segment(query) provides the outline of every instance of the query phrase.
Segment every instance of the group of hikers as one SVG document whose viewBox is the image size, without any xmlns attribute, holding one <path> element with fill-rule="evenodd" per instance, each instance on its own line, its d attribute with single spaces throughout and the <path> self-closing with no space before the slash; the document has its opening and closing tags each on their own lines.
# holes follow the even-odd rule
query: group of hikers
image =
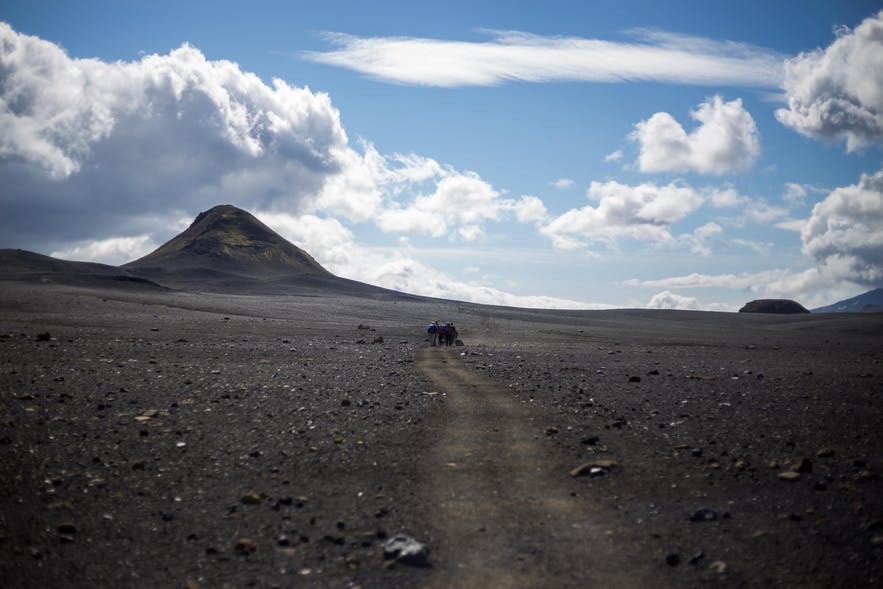
<svg viewBox="0 0 883 589">
<path fill-rule="evenodd" d="M 443 324 L 439 321 L 435 319 L 428 327 L 427 331 L 430 336 L 430 346 L 453 346 L 457 339 L 457 330 L 451 321 Z"/>
</svg>

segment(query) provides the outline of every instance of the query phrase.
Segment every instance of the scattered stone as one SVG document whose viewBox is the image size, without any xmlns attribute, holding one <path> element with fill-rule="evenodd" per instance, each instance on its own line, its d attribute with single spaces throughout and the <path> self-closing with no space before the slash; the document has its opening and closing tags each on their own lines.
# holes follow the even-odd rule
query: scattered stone
<svg viewBox="0 0 883 589">
<path fill-rule="evenodd" d="M 67 521 L 60 523 L 57 527 L 57 531 L 61 534 L 74 534 L 78 531 L 74 523 Z"/>
<path fill-rule="evenodd" d="M 426 545 L 407 535 L 403 534 L 397 534 L 382 544 L 384 559 L 399 562 L 406 565 L 415 566 L 426 566 L 428 563 L 429 549 Z"/>
<path fill-rule="evenodd" d="M 793 471 L 784 471 L 777 474 L 779 479 L 784 481 L 793 482 L 799 480 L 801 475 L 799 472 Z"/>
<path fill-rule="evenodd" d="M 701 560 L 705 557 L 704 552 L 700 550 L 700 551 L 696 552 L 689 560 L 688 563 L 693 565 L 698 564 L 700 560 Z"/>
<path fill-rule="evenodd" d="M 456 347 L 462 347 L 465 345 L 463 341 L 460 339 L 456 339 L 454 343 Z"/>
<path fill-rule="evenodd" d="M 545 431 L 546 436 L 551 436 L 557 434 L 559 431 L 557 427 L 551 426 L 553 427 L 547 427 Z"/>
<path fill-rule="evenodd" d="M 243 504 L 250 505 L 256 505 L 261 503 L 261 498 L 259 494 L 253 491 L 249 491 L 242 496 L 240 500 Z"/>
<path fill-rule="evenodd" d="M 629 376 L 628 382 L 632 383 L 636 383 L 641 382 L 641 377 L 639 376 L 631 376 L 630 378 Z"/>
<path fill-rule="evenodd" d="M 601 476 L 617 465 L 617 461 L 606 459 L 598 459 L 581 464 L 570 471 L 570 476 L 574 477 L 587 476 Z"/>
<path fill-rule="evenodd" d="M 702 522 L 713 521 L 718 519 L 718 514 L 715 510 L 708 508 L 701 508 L 692 514 L 689 519 L 693 522 Z"/>
<path fill-rule="evenodd" d="M 599 442 L 599 436 L 593 435 L 581 438 L 580 444 L 593 446 Z"/>
<path fill-rule="evenodd" d="M 834 450 L 830 448 L 824 448 L 817 451 L 816 456 L 820 458 L 824 458 L 831 457 L 834 455 Z"/>
<path fill-rule="evenodd" d="M 382 336 L 378 336 L 374 338 L 372 342 L 374 344 L 380 344 L 384 343 L 384 339 Z"/>
<path fill-rule="evenodd" d="M 43 332 L 36 335 L 36 340 L 39 341 L 50 341 L 51 337 L 50 333 L 48 332 Z"/>
<path fill-rule="evenodd" d="M 256 543 L 252 540 L 248 538 L 240 538 L 234 543 L 234 548 L 238 554 L 247 555 L 255 552 L 257 548 Z"/>
<path fill-rule="evenodd" d="M 668 565 L 673 567 L 679 565 L 681 561 L 679 554 L 675 553 L 671 553 L 667 555 L 665 560 Z"/>
<path fill-rule="evenodd" d="M 791 465 L 790 470 L 800 473 L 805 474 L 812 472 L 812 465 L 811 461 L 807 458 L 802 458 L 801 460 Z"/>
<path fill-rule="evenodd" d="M 702 448 L 696 447 L 691 449 L 691 455 L 695 457 L 701 457 L 703 452 Z"/>
<path fill-rule="evenodd" d="M 727 565 L 724 561 L 718 560 L 713 562 L 709 566 L 709 571 L 716 574 L 722 574 L 726 573 L 727 569 Z"/>
</svg>

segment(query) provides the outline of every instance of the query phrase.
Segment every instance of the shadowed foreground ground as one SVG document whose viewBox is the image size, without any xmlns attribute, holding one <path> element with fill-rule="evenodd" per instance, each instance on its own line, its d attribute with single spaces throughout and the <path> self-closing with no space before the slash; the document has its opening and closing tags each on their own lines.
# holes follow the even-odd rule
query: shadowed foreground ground
<svg viewBox="0 0 883 589">
<path fill-rule="evenodd" d="M 8 587 L 215 587 L 686 586 L 878 586 L 883 575 L 883 433 L 883 315 L 781 317 L 650 311 L 555 313 L 412 301 L 376 301 L 346 297 L 263 297 L 98 291 L 7 283 L 0 284 L 0 577 Z M 383 540 L 402 531 L 430 546 L 430 567 L 385 563 L 378 549 Z M 443 350 L 426 348 L 424 324 L 435 317 L 457 322 L 467 346 Z M 570 476 L 575 468 L 603 464 L 594 476 Z"/>
</svg>

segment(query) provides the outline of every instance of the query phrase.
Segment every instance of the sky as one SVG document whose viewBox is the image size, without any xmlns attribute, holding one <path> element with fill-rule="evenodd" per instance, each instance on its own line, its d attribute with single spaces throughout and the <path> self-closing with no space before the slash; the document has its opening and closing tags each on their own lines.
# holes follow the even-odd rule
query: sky
<svg viewBox="0 0 883 589">
<path fill-rule="evenodd" d="M 211 2 L 6 0 L 0 7 L 0 247 L 25 249 L 61 258 L 119 264 L 142 257 L 187 227 L 198 213 L 221 203 L 245 208 L 339 276 L 417 294 L 491 304 L 556 308 L 634 307 L 732 311 L 757 298 L 789 298 L 815 308 L 883 286 L 883 12 L 880 1 L 672 2 L 609 0 L 578 2 Z"/>
</svg>

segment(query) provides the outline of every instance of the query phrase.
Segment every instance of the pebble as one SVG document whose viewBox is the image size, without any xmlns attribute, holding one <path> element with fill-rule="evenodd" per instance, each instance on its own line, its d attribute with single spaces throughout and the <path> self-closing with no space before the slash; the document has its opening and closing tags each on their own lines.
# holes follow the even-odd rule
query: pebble
<svg viewBox="0 0 883 589">
<path fill-rule="evenodd" d="M 257 547 L 256 543 L 252 540 L 248 538 L 241 538 L 236 541 L 234 545 L 234 549 L 239 553 L 245 555 L 253 553 L 256 551 Z"/>
<path fill-rule="evenodd" d="M 777 474 L 779 479 L 784 481 L 793 482 L 799 480 L 801 476 L 799 472 L 793 471 L 784 471 Z"/>
<path fill-rule="evenodd" d="M 240 500 L 243 504 L 250 505 L 255 505 L 261 503 L 261 498 L 259 494 L 253 491 L 249 491 L 242 496 Z"/>
<path fill-rule="evenodd" d="M 581 464 L 570 471 L 570 476 L 574 477 L 587 476 L 599 476 L 605 474 L 610 469 L 616 466 L 617 462 L 615 460 L 603 459 L 598 459 Z"/>
<path fill-rule="evenodd" d="M 384 559 L 397 561 L 403 564 L 414 566 L 424 566 L 428 565 L 429 548 L 424 544 L 412 537 L 404 534 L 397 534 L 382 544 Z"/>
<path fill-rule="evenodd" d="M 692 514 L 689 519 L 694 522 L 700 522 L 713 521 L 718 519 L 718 514 L 715 510 L 708 508 L 701 508 Z"/>
<path fill-rule="evenodd" d="M 709 566 L 709 570 L 713 573 L 720 574 L 724 574 L 727 570 L 727 565 L 723 560 L 718 560 L 713 562 Z"/>
</svg>

